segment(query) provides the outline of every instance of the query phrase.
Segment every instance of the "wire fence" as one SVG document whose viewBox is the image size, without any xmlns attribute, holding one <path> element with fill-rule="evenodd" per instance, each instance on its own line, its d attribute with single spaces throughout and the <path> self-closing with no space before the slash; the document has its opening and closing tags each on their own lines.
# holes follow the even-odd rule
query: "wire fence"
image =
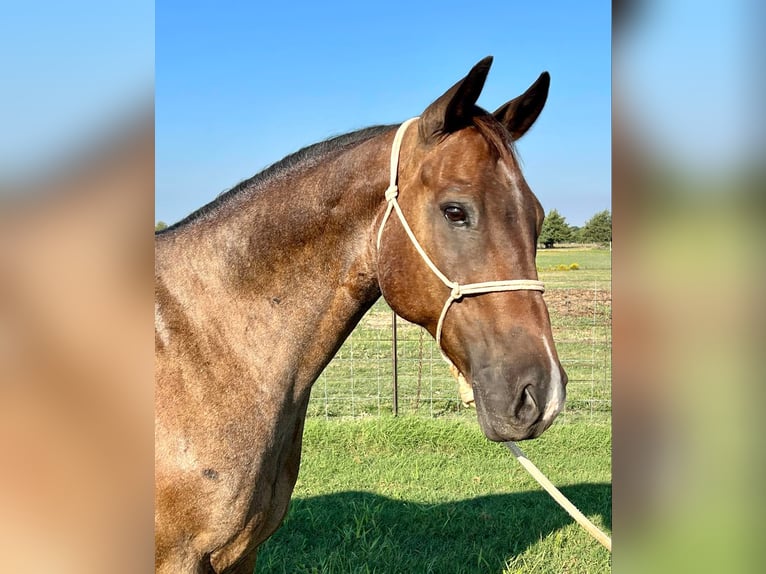
<svg viewBox="0 0 766 574">
<path fill-rule="evenodd" d="M 395 412 L 395 387 L 399 414 L 417 414 L 435 417 L 458 413 L 465 409 L 459 397 L 457 381 L 442 358 L 434 340 L 425 330 L 402 319 L 397 318 L 396 367 L 394 371 L 394 344 L 392 334 L 393 313 L 382 298 L 368 312 L 314 385 L 308 411 L 309 416 L 338 417 L 378 416 Z M 559 357 L 569 377 L 566 406 L 560 418 L 565 419 L 586 417 L 595 420 L 608 420 L 611 414 L 611 283 L 609 279 L 577 277 L 576 273 L 559 272 L 543 278 L 546 282 L 545 298 L 551 318 L 551 323 Z"/>
</svg>

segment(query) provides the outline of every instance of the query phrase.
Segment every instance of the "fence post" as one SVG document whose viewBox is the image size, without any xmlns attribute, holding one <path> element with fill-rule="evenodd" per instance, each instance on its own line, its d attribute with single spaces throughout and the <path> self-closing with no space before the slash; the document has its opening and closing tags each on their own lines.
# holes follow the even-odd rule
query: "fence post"
<svg viewBox="0 0 766 574">
<path fill-rule="evenodd" d="M 392 379 L 393 413 L 394 416 L 398 416 L 398 359 L 397 336 L 397 317 L 395 311 L 392 310 Z"/>
</svg>

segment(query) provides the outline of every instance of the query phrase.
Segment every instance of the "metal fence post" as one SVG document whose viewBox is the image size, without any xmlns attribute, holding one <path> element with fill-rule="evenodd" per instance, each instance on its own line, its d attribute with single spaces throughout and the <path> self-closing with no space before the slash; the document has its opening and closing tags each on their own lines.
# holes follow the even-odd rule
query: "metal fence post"
<svg viewBox="0 0 766 574">
<path fill-rule="evenodd" d="M 392 309 L 392 385 L 393 407 L 393 415 L 398 417 L 398 360 L 397 337 L 397 318 L 396 314 Z"/>
</svg>

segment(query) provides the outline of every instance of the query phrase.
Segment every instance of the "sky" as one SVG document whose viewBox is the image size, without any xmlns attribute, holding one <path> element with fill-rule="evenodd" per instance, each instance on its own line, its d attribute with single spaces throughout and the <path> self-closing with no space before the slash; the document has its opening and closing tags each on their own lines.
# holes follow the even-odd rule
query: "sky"
<svg viewBox="0 0 766 574">
<path fill-rule="evenodd" d="M 517 144 L 525 177 L 547 212 L 556 208 L 571 225 L 583 225 L 594 213 L 611 208 L 611 2 L 554 3 L 504 1 L 476 2 L 399 2 L 182 2 L 159 0 L 156 5 L 155 58 L 156 163 L 155 220 L 171 224 L 215 198 L 219 194 L 294 151 L 323 139 L 370 125 L 401 122 L 420 113 L 482 58 L 492 54 L 494 62 L 478 104 L 491 111 L 522 93 L 545 69 L 552 75 L 549 99 L 537 123 Z"/>
</svg>

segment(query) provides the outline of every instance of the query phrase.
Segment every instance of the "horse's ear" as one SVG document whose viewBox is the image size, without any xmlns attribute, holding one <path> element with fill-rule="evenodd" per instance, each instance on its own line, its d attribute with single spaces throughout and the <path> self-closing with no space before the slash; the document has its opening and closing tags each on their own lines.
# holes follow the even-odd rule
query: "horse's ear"
<svg viewBox="0 0 766 574">
<path fill-rule="evenodd" d="M 492 56 L 488 56 L 476 64 L 467 75 L 426 108 L 420 117 L 419 130 L 421 138 L 426 142 L 430 142 L 442 135 L 454 132 L 470 124 L 471 117 L 475 114 L 475 104 L 481 92 L 492 62 Z"/>
<path fill-rule="evenodd" d="M 543 72 L 539 77 L 527 90 L 524 94 L 506 103 L 493 113 L 495 118 L 506 126 L 514 141 L 518 139 L 524 135 L 537 119 L 546 102 L 550 84 L 550 76 L 548 72 Z"/>
</svg>

